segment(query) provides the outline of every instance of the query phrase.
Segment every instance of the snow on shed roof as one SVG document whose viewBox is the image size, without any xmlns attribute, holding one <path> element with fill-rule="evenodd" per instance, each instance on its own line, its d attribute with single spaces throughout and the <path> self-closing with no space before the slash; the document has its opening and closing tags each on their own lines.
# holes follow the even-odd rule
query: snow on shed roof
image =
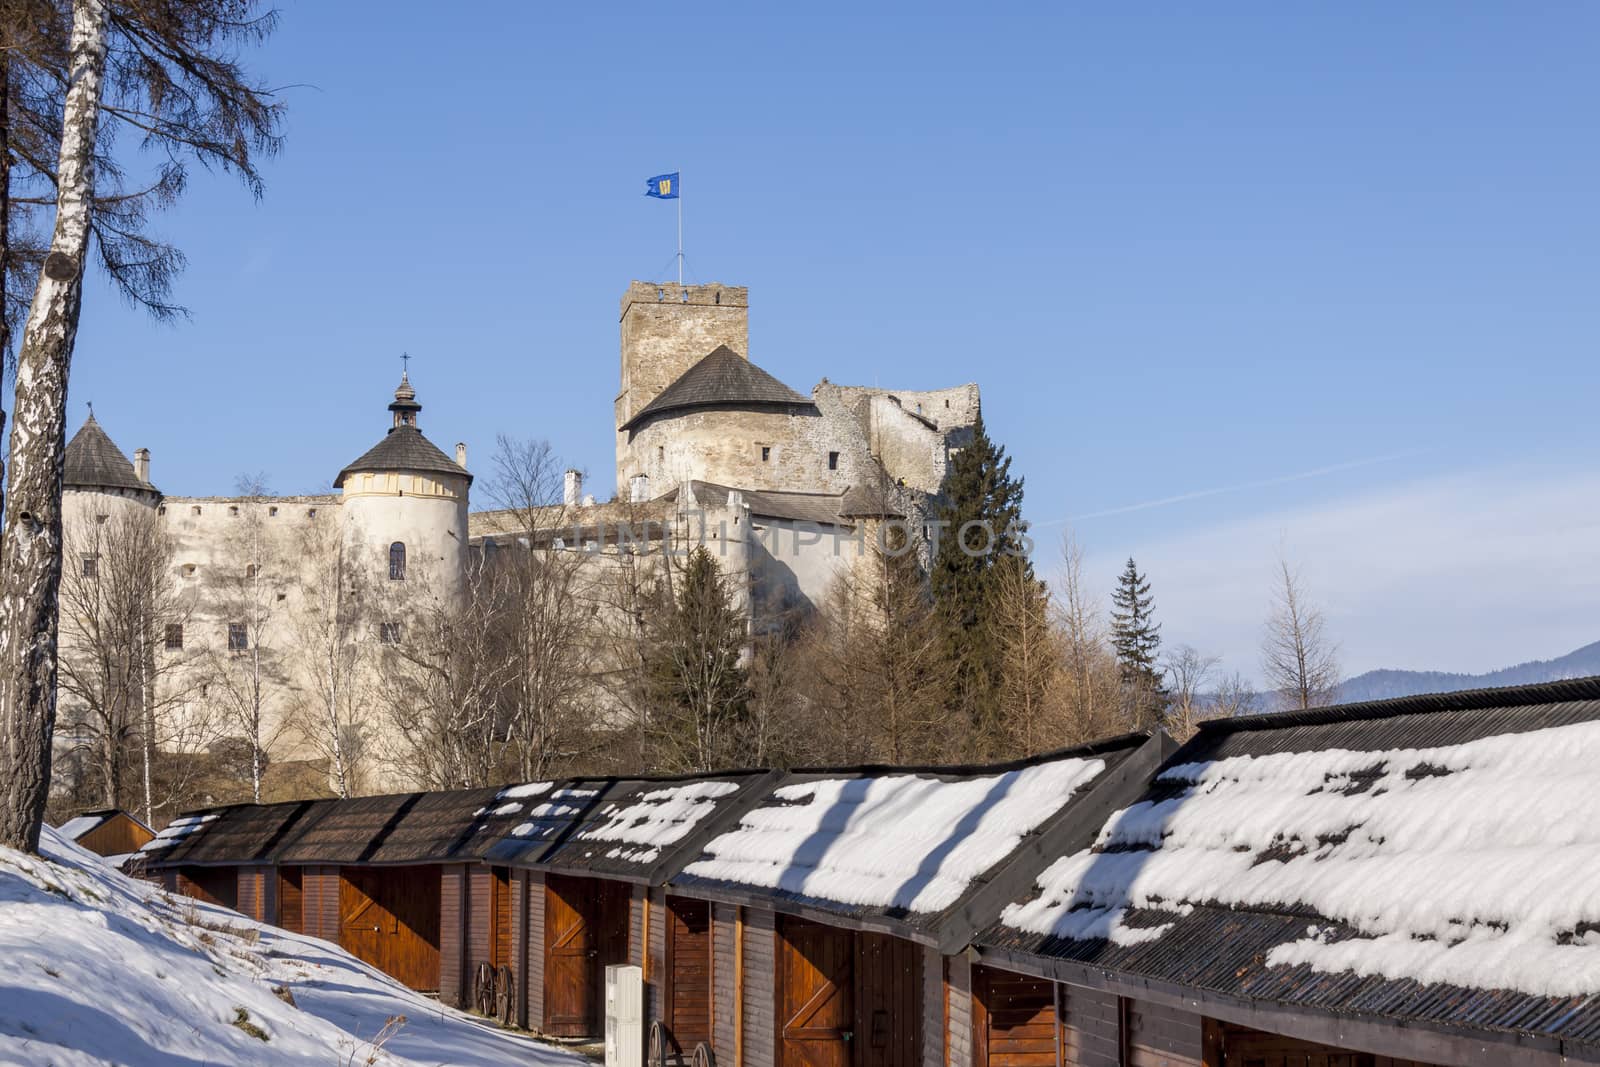
<svg viewBox="0 0 1600 1067">
<path fill-rule="evenodd" d="M 587 783 L 598 788 L 583 798 L 584 805 L 564 805 L 555 824 L 541 834 L 515 832 L 490 853 L 493 859 L 544 868 L 657 882 L 677 872 L 684 850 L 696 847 L 695 835 L 708 831 L 718 814 L 740 810 L 760 795 L 751 791 L 777 778 L 777 772 L 750 771 L 687 778 L 605 780 Z"/>
<path fill-rule="evenodd" d="M 687 890 L 732 887 L 777 900 L 787 900 L 858 918 L 875 916 L 928 927 L 965 899 L 1032 834 L 1069 806 L 1069 802 L 1140 742 L 1143 737 L 1121 739 L 1093 750 L 1063 753 L 998 769 L 896 770 L 881 768 L 841 773 L 818 772 L 790 775 L 732 828 L 714 837 L 672 883 Z"/>
<path fill-rule="evenodd" d="M 1010 905 L 976 943 L 1260 999 L 1600 1042 L 1600 796 L 1594 769 L 1600 762 L 1600 688 L 1560 683 L 1460 698 L 1371 704 L 1286 717 L 1277 729 L 1264 719 L 1206 729 L 1172 759 L 1143 799 L 1108 819 L 1093 847 L 1060 858 L 1044 871 L 1031 895 Z"/>
</svg>

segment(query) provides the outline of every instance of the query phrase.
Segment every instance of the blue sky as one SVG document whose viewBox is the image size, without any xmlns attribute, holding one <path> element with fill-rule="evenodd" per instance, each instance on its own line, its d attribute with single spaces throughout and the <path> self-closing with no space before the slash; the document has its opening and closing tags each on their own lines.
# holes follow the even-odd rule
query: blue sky
<svg viewBox="0 0 1600 1067">
<path fill-rule="evenodd" d="M 486 460 L 497 432 L 544 438 L 609 489 L 619 296 L 629 279 L 667 277 L 675 250 L 673 206 L 640 196 L 646 175 L 682 168 L 689 279 L 750 285 L 752 358 L 801 391 L 820 379 L 926 388 L 979 380 L 990 429 L 1015 455 L 1046 568 L 1066 519 L 1087 547 L 1093 579 L 1105 586 L 1130 552 L 1149 569 L 1169 642 L 1189 642 L 1252 675 L 1274 551 L 1283 543 L 1327 608 L 1351 671 L 1380 665 L 1482 670 L 1599 639 L 1600 505 L 1595 500 L 1600 153 L 1594 122 L 1598 10 L 1585 4 L 1250 6 L 985 14 L 920 5 L 873 17 L 823 6 L 774 17 L 687 7 L 609 5 L 593 18 L 541 5 L 487 5 L 447 17 L 433 3 L 331 4 L 286 0 L 281 33 L 253 61 L 290 102 L 287 150 L 268 166 L 265 200 L 205 174 L 160 227 L 190 255 L 178 295 L 194 318 L 175 327 L 151 324 L 96 284 L 88 299 L 73 372 L 73 426 L 89 400 L 123 449 L 152 448 L 155 480 L 167 493 L 227 493 L 239 472 L 265 470 L 279 491 L 317 490 L 382 432 L 402 349 L 411 352 L 426 433 Z"/>
</svg>

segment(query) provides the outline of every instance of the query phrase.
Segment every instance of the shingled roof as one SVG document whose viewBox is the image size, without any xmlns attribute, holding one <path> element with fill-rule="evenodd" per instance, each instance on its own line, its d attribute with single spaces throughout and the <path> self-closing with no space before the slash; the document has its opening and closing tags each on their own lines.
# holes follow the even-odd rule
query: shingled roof
<svg viewBox="0 0 1600 1067">
<path fill-rule="evenodd" d="M 1068 981 L 1120 976 L 1142 988 L 1155 983 L 1197 997 L 1317 1013 L 1381 1017 L 1458 1032 L 1600 1052 L 1600 791 L 1593 786 L 1600 755 L 1600 678 L 1435 695 L 1206 724 L 1162 769 L 1141 799 L 1108 818 L 1091 846 L 1065 853 L 973 940 L 981 954 L 1007 966 L 1037 969 Z"/>
<path fill-rule="evenodd" d="M 153 485 L 138 478 L 132 463 L 103 430 L 92 413 L 68 443 L 65 456 L 64 484 L 68 487 L 129 489 L 157 493 Z"/>
<path fill-rule="evenodd" d="M 630 431 L 645 420 L 667 412 L 706 407 L 734 406 L 743 407 L 811 407 L 812 402 L 723 344 L 690 368 L 619 428 Z"/>
<path fill-rule="evenodd" d="M 385 437 L 374 446 L 340 471 L 333 484 L 335 488 L 340 488 L 349 474 L 361 472 L 383 472 L 396 471 L 447 474 L 466 478 L 470 484 L 472 476 L 424 436 L 416 426 L 401 425 L 391 428 Z"/>
</svg>

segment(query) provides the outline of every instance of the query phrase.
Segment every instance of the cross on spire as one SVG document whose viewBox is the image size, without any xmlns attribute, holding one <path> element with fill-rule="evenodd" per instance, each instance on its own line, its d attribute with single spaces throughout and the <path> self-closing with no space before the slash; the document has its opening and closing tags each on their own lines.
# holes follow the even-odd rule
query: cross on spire
<svg viewBox="0 0 1600 1067">
<path fill-rule="evenodd" d="M 408 365 L 410 357 L 408 353 L 403 351 L 402 355 L 403 371 L 403 376 L 408 374 Z"/>
</svg>

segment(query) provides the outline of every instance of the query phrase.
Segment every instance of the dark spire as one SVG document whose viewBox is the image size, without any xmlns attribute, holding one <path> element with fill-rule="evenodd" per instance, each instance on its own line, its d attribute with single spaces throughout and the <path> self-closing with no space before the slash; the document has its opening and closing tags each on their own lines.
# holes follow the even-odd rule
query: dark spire
<svg viewBox="0 0 1600 1067">
<path fill-rule="evenodd" d="M 403 369 L 401 381 L 394 394 L 394 402 L 389 405 L 389 409 L 393 414 L 393 428 L 404 426 L 416 427 L 417 423 L 417 416 L 422 407 L 416 400 L 416 393 L 409 382 L 408 370 Z M 403 363 L 409 360 L 409 355 L 402 355 Z"/>
</svg>

